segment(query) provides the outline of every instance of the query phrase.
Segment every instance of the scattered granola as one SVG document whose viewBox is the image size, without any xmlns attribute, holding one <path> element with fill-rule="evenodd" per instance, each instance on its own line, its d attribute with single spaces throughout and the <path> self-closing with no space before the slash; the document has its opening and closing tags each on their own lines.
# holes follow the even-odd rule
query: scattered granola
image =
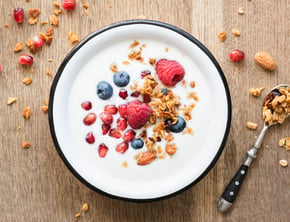
<svg viewBox="0 0 290 222">
<path fill-rule="evenodd" d="M 89 208 L 89 207 L 88 203 L 84 203 L 82 207 L 82 211 L 85 212 L 87 212 Z"/>
<path fill-rule="evenodd" d="M 57 16 L 53 14 L 54 15 L 50 15 L 50 23 L 51 25 L 58 26 L 59 22 L 59 20 Z"/>
<path fill-rule="evenodd" d="M 42 106 L 42 110 L 46 113 L 48 112 L 48 106 L 46 105 L 44 106 Z"/>
<path fill-rule="evenodd" d="M 238 14 L 241 15 L 243 15 L 245 13 L 245 9 L 242 7 L 241 6 L 238 10 Z"/>
<path fill-rule="evenodd" d="M 130 48 L 133 48 L 139 46 L 137 45 L 141 45 L 139 44 L 141 43 L 136 40 L 134 40 L 132 44 L 131 43 Z"/>
<path fill-rule="evenodd" d="M 29 141 L 24 141 L 22 144 L 22 148 L 29 148 L 31 145 Z"/>
<path fill-rule="evenodd" d="M 279 164 L 283 167 L 287 167 L 288 165 L 288 161 L 284 159 L 281 159 L 279 162 Z"/>
<path fill-rule="evenodd" d="M 57 2 L 53 2 L 53 5 L 58 8 L 60 7 L 60 4 Z"/>
<path fill-rule="evenodd" d="M 111 71 L 115 73 L 119 71 L 118 70 L 116 64 L 111 64 L 109 68 L 110 68 Z"/>
<path fill-rule="evenodd" d="M 28 105 L 28 107 L 25 107 L 23 112 L 22 115 L 24 118 L 29 119 L 31 115 L 31 109 Z"/>
<path fill-rule="evenodd" d="M 39 23 L 42 25 L 48 24 L 48 21 L 44 20 Z"/>
<path fill-rule="evenodd" d="M 30 8 L 29 11 L 29 19 L 28 23 L 31 25 L 33 25 L 37 23 L 39 15 L 41 12 L 39 9 L 34 9 Z"/>
<path fill-rule="evenodd" d="M 25 43 L 27 47 L 28 47 L 30 52 L 34 54 L 35 52 L 36 54 L 36 50 L 37 50 L 35 45 L 33 43 L 32 39 L 27 39 Z"/>
<path fill-rule="evenodd" d="M 234 28 L 235 29 L 232 29 L 233 36 L 234 35 L 238 37 L 240 36 L 240 31 L 239 30 Z"/>
<path fill-rule="evenodd" d="M 27 77 L 23 79 L 22 82 L 22 83 L 26 85 L 30 85 L 32 81 L 33 80 L 29 77 Z"/>
<path fill-rule="evenodd" d="M 18 52 L 24 49 L 23 48 L 22 42 L 18 42 L 15 46 L 14 48 L 14 52 Z"/>
<path fill-rule="evenodd" d="M 290 137 L 284 137 L 286 138 L 282 138 L 278 141 L 280 142 L 278 143 L 280 147 L 284 147 L 287 151 L 290 150 Z"/>
<path fill-rule="evenodd" d="M 141 15 L 138 16 L 137 19 L 146 19 L 146 16 L 141 14 Z"/>
<path fill-rule="evenodd" d="M 8 97 L 7 101 L 7 105 L 10 105 L 16 102 L 17 100 L 17 98 L 15 97 Z"/>
<path fill-rule="evenodd" d="M 53 62 L 53 59 L 48 59 L 48 62 Z"/>
<path fill-rule="evenodd" d="M 258 127 L 257 123 L 251 122 L 247 122 L 246 125 L 249 129 L 253 129 L 253 130 L 257 129 L 257 125 Z"/>
<path fill-rule="evenodd" d="M 154 64 L 155 66 L 156 61 L 157 60 L 153 58 L 149 58 L 149 64 L 153 66 Z"/>
<path fill-rule="evenodd" d="M 9 26 L 6 22 L 4 25 L 5 28 L 8 28 Z"/>
<path fill-rule="evenodd" d="M 71 44 L 79 42 L 80 40 L 79 35 L 78 37 L 75 33 L 74 35 L 74 32 L 70 31 L 68 34 L 69 39 L 71 43 Z"/>
<path fill-rule="evenodd" d="M 224 31 L 223 32 L 219 32 L 218 35 L 219 40 L 222 42 L 224 42 L 226 38 L 227 33 Z"/>
<path fill-rule="evenodd" d="M 261 95 L 261 93 L 265 88 L 266 87 L 261 87 L 259 88 L 250 88 L 249 91 L 251 95 L 257 97 Z"/>
<path fill-rule="evenodd" d="M 90 8 L 89 7 L 89 5 L 85 3 L 84 2 L 82 6 L 86 9 Z"/>
<path fill-rule="evenodd" d="M 52 71 L 50 69 L 46 69 L 46 70 L 45 74 L 49 76 L 53 75 L 52 74 Z"/>
<path fill-rule="evenodd" d="M 62 10 L 58 9 L 54 9 L 53 12 L 53 14 L 58 15 L 62 13 Z"/>
<path fill-rule="evenodd" d="M 128 164 L 125 160 L 122 164 L 122 167 L 127 168 L 128 166 Z"/>
<path fill-rule="evenodd" d="M 176 144 L 167 144 L 165 148 L 167 154 L 169 155 L 173 155 L 176 151 L 177 149 Z"/>
<path fill-rule="evenodd" d="M 76 213 L 75 216 L 75 218 L 78 218 L 82 215 L 80 213 Z"/>
</svg>

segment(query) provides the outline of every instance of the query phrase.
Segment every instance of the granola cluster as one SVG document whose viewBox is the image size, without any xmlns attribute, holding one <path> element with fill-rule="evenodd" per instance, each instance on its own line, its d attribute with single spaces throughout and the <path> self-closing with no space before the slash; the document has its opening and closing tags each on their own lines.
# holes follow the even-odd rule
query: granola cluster
<svg viewBox="0 0 290 222">
<path fill-rule="evenodd" d="M 290 88 L 280 87 L 277 91 L 273 91 L 265 100 L 265 102 L 262 110 L 263 114 L 263 118 L 266 124 L 269 125 L 276 123 L 282 124 L 290 113 Z"/>
<path fill-rule="evenodd" d="M 287 151 L 290 150 L 290 137 L 284 137 L 286 138 L 281 138 L 279 141 L 279 145 L 280 147 L 284 147 Z"/>
</svg>

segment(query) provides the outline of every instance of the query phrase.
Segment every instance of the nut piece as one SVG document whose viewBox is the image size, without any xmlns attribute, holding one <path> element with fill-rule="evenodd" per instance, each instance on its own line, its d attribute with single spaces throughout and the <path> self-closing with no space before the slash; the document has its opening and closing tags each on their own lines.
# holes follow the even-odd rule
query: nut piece
<svg viewBox="0 0 290 222">
<path fill-rule="evenodd" d="M 290 137 L 284 137 L 286 138 L 282 138 L 278 141 L 280 142 L 278 143 L 280 147 L 284 147 L 287 151 L 290 150 Z"/>
<path fill-rule="evenodd" d="M 253 129 L 253 130 L 257 129 L 257 123 L 251 122 L 247 122 L 246 125 L 249 129 Z"/>
<path fill-rule="evenodd" d="M 274 69 L 275 71 L 276 66 L 274 61 L 270 54 L 266 52 L 259 52 L 255 54 L 255 60 L 257 64 L 258 64 L 265 69 L 273 71 Z"/>
<path fill-rule="evenodd" d="M 50 24 L 56 26 L 58 26 L 59 22 L 59 20 L 57 16 L 55 15 L 50 15 Z"/>
<path fill-rule="evenodd" d="M 22 148 L 28 148 L 32 145 L 28 142 L 30 141 L 24 141 L 22 144 Z"/>
<path fill-rule="evenodd" d="M 169 155 L 173 155 L 176 151 L 177 150 L 176 145 L 177 144 L 167 144 L 165 149 L 167 154 Z"/>
<path fill-rule="evenodd" d="M 145 151 L 147 152 L 141 152 L 136 155 L 137 163 L 139 165 L 145 165 L 149 164 L 157 158 L 157 156 L 155 152 Z"/>
<path fill-rule="evenodd" d="M 287 167 L 288 165 L 288 161 L 283 159 L 282 158 L 279 162 L 279 164 L 283 167 Z"/>
<path fill-rule="evenodd" d="M 7 101 L 7 105 L 10 105 L 14 103 L 15 101 L 16 103 L 17 98 L 15 97 L 8 97 Z"/>
<path fill-rule="evenodd" d="M 261 93 L 265 88 L 266 87 L 262 87 L 260 88 L 250 88 L 249 91 L 251 95 L 257 97 L 261 95 Z"/>
<path fill-rule="evenodd" d="M 245 13 L 245 9 L 242 7 L 241 6 L 238 10 L 238 14 L 241 15 L 243 15 Z"/>
<path fill-rule="evenodd" d="M 82 207 L 82 210 L 85 212 L 87 212 L 89 208 L 89 207 L 88 203 L 84 203 Z"/>
<path fill-rule="evenodd" d="M 33 80 L 29 77 L 27 77 L 22 80 L 23 84 L 28 85 L 30 85 L 32 81 Z"/>
<path fill-rule="evenodd" d="M 23 46 L 21 42 L 19 42 L 15 45 L 14 52 L 16 52 L 21 51 L 23 48 Z"/>
<path fill-rule="evenodd" d="M 237 29 L 232 29 L 233 36 L 234 35 L 238 37 L 240 36 L 240 31 Z"/>
<path fill-rule="evenodd" d="M 224 31 L 223 32 L 219 32 L 218 35 L 219 40 L 222 42 L 224 42 L 226 38 L 227 33 Z"/>
</svg>

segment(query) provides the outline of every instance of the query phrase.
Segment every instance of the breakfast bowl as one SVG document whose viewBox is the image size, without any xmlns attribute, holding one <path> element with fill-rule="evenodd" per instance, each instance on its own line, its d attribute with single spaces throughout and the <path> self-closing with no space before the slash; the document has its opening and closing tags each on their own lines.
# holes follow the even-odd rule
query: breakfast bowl
<svg viewBox="0 0 290 222">
<path fill-rule="evenodd" d="M 198 182 L 210 171 L 223 151 L 229 131 L 231 120 L 231 101 L 227 83 L 221 68 L 211 53 L 198 40 L 188 33 L 174 26 L 162 22 L 146 20 L 130 20 L 112 24 L 88 35 L 71 50 L 60 66 L 51 87 L 49 105 L 49 121 L 51 133 L 55 147 L 66 166 L 79 180 L 90 188 L 106 196 L 125 200 L 142 202 L 164 199 L 184 191 Z"/>
</svg>

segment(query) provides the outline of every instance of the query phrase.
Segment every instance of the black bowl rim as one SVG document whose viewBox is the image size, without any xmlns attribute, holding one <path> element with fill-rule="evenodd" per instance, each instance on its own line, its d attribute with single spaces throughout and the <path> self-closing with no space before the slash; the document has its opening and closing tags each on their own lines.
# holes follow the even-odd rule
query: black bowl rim
<svg viewBox="0 0 290 222">
<path fill-rule="evenodd" d="M 91 189 L 105 196 L 115 199 L 124 200 L 134 202 L 149 202 L 166 199 L 174 196 L 183 192 L 199 182 L 213 167 L 217 161 L 221 154 L 224 148 L 229 134 L 231 122 L 232 111 L 231 98 L 229 88 L 224 74 L 220 66 L 214 57 L 208 49 L 197 39 L 187 32 L 177 27 L 170 24 L 158 21 L 152 20 L 141 20 L 126 20 L 114 23 L 104 27 L 88 35 L 73 48 L 64 59 L 59 67 L 52 84 L 51 87 L 49 99 L 49 108 L 48 113 L 49 125 L 51 134 L 55 147 L 61 158 L 67 167 L 75 177 L 85 185 Z M 215 66 L 222 80 L 227 98 L 228 109 L 228 113 L 227 122 L 225 133 L 221 144 L 216 155 L 212 161 L 206 169 L 202 173 L 198 178 L 188 185 L 179 190 L 169 194 L 160 197 L 139 199 L 123 197 L 111 194 L 103 191 L 94 186 L 84 179 L 73 167 L 66 158 L 62 151 L 57 139 L 54 127 L 53 116 L 53 104 L 55 91 L 59 80 L 66 65 L 75 53 L 87 42 L 91 39 L 100 34 L 108 30 L 118 27 L 128 25 L 134 25 L 137 24 L 145 24 L 163 27 L 175 32 L 181 35 L 189 40 L 200 48 L 209 58 Z"/>
</svg>

